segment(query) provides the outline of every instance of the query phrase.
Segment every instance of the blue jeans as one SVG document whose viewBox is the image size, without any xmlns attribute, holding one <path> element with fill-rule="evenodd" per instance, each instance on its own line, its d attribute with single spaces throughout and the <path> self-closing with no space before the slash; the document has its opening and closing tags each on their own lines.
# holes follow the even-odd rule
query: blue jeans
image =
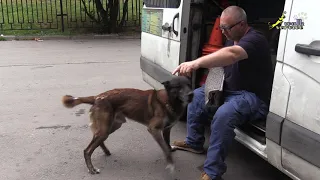
<svg viewBox="0 0 320 180">
<path fill-rule="evenodd" d="M 236 126 L 247 122 L 248 121 L 252 121 L 257 119 L 266 118 L 268 111 L 268 106 L 253 93 L 246 91 L 239 91 L 225 92 L 224 97 L 224 104 L 220 106 L 216 112 L 208 112 L 205 107 L 204 86 L 201 87 L 196 89 L 195 88 L 193 101 L 188 105 L 187 120 L 187 132 L 186 143 L 190 146 L 196 149 L 203 149 L 205 139 L 204 136 L 205 126 L 211 118 L 211 133 L 209 142 L 209 146 L 206 159 L 204 165 L 204 171 L 213 179 L 221 177 L 226 171 L 227 167 L 224 161 L 228 153 L 228 147 L 232 142 L 235 136 L 234 130 Z"/>
</svg>

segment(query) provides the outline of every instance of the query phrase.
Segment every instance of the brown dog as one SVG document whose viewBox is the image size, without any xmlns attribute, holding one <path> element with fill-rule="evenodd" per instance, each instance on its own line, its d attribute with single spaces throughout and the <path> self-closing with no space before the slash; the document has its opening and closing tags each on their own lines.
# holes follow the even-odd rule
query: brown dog
<svg viewBox="0 0 320 180">
<path fill-rule="evenodd" d="M 97 169 L 92 165 L 91 156 L 95 149 L 96 149 L 99 145 L 107 156 L 112 155 L 104 143 L 108 136 L 121 127 L 122 123 L 125 123 L 127 118 L 147 126 L 149 132 L 153 137 L 162 149 L 165 155 L 167 163 L 167 167 L 172 171 L 174 170 L 173 160 L 171 155 L 170 136 L 171 129 L 183 113 L 188 103 L 192 102 L 193 92 L 191 88 L 191 84 L 188 78 L 181 76 L 175 76 L 172 80 L 163 82 L 165 88 L 161 90 L 143 90 L 128 88 L 110 90 L 96 96 L 82 97 L 75 98 L 75 97 L 68 95 L 63 96 L 62 101 L 65 107 L 71 108 L 82 103 L 91 104 L 90 114 L 91 124 L 90 126 L 93 133 L 93 138 L 92 140 L 84 151 L 84 156 L 87 167 L 90 173 L 93 174 L 99 173 L 99 169 Z"/>
</svg>

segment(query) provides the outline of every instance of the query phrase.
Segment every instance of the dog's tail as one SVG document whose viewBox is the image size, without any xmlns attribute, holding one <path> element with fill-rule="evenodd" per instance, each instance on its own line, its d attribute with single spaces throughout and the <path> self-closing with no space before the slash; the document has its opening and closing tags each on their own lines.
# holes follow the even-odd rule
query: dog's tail
<svg viewBox="0 0 320 180">
<path fill-rule="evenodd" d="M 95 97 L 94 96 L 84 97 L 74 97 L 70 95 L 66 95 L 62 97 L 62 102 L 64 106 L 68 108 L 72 108 L 80 104 L 84 103 L 93 105 L 95 100 Z"/>
</svg>

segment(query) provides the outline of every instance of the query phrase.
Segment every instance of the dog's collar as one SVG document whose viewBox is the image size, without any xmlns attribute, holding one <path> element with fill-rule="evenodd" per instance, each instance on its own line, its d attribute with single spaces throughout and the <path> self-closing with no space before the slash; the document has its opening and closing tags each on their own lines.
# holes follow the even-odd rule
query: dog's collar
<svg viewBox="0 0 320 180">
<path fill-rule="evenodd" d="M 161 97 L 161 95 L 155 88 L 154 90 L 156 97 L 158 100 L 159 101 L 164 105 L 165 105 L 166 109 L 171 113 L 169 114 L 176 114 L 176 113 L 173 107 L 169 104 L 168 99 L 168 97 L 166 96 L 162 97 L 162 98 L 158 98 L 159 95 Z"/>
</svg>

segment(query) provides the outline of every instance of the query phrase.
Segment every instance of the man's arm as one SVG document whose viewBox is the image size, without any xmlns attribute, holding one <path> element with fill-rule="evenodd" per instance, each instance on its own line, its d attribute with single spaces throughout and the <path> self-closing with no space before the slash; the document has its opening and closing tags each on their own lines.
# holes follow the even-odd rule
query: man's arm
<svg viewBox="0 0 320 180">
<path fill-rule="evenodd" d="M 249 58 L 247 53 L 241 46 L 235 45 L 233 46 L 231 46 L 220 49 L 220 50 L 206 56 L 201 57 L 196 60 L 195 62 L 197 67 L 199 68 L 203 68 L 222 67 L 227 66 L 235 63 L 238 61 Z"/>
<path fill-rule="evenodd" d="M 201 68 L 223 67 L 230 65 L 238 61 L 248 58 L 248 54 L 241 46 L 235 45 L 233 46 L 227 47 L 220 49 L 220 50 L 208 55 L 204 56 L 192 61 L 182 63 L 171 73 L 175 75 L 178 71 L 180 75 L 186 75 L 190 76 L 190 73 L 194 70 Z"/>
<path fill-rule="evenodd" d="M 245 36 L 237 43 L 237 45 L 230 46 L 223 48 L 218 51 L 213 53 L 196 59 L 196 60 L 185 62 L 179 65 L 173 72 L 175 75 L 178 71 L 180 75 L 186 75 L 190 76 L 192 71 L 199 68 L 203 68 L 224 67 L 233 64 L 241 60 L 248 59 L 248 57 L 253 58 L 259 53 L 259 47 L 265 47 L 260 45 L 266 43 L 266 39 L 265 39 L 255 33 Z"/>
</svg>

